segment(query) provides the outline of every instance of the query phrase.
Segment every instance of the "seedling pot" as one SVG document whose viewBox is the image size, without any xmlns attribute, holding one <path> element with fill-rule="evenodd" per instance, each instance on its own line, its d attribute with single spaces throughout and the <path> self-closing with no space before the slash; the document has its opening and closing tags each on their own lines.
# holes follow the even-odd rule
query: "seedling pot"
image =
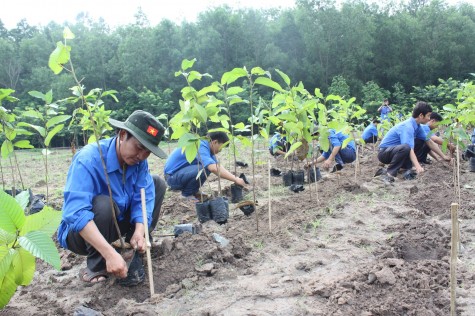
<svg viewBox="0 0 475 316">
<path fill-rule="evenodd" d="M 302 170 L 298 170 L 300 171 L 294 171 L 292 175 L 292 183 L 290 184 L 302 185 L 304 184 L 305 174 L 306 173 Z"/>
<path fill-rule="evenodd" d="M 290 186 L 292 184 L 292 180 L 293 176 L 292 175 L 292 171 L 289 171 L 283 174 L 283 182 L 284 186 Z"/>
<path fill-rule="evenodd" d="M 222 197 L 216 197 L 216 198 L 212 200 L 211 199 L 209 203 L 210 207 L 211 217 L 216 223 L 220 224 L 224 224 L 226 223 L 229 216 L 229 207 L 226 199 Z"/>
<path fill-rule="evenodd" d="M 309 183 L 313 183 L 322 179 L 322 177 L 321 172 L 319 168 L 315 168 L 316 172 L 316 176 L 315 178 L 315 173 L 313 168 L 310 168 L 308 175 L 308 181 Z"/>
<path fill-rule="evenodd" d="M 210 220 L 211 220 L 210 206 L 210 202 L 208 199 L 207 201 L 201 202 L 197 202 L 195 205 L 197 215 L 198 219 L 201 223 L 204 223 Z"/>
<path fill-rule="evenodd" d="M 243 188 L 240 186 L 235 184 L 231 184 L 230 189 L 231 187 L 231 201 L 232 203 L 236 203 L 240 202 L 243 198 Z"/>
</svg>

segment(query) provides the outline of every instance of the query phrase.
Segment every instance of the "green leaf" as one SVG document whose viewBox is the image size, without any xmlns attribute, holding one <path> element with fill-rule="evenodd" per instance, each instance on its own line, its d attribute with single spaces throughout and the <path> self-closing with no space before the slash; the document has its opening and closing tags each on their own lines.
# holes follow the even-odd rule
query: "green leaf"
<svg viewBox="0 0 475 316">
<path fill-rule="evenodd" d="M 282 78 L 287 85 L 288 86 L 290 86 L 290 78 L 283 72 L 278 69 L 275 69 L 275 70 Z"/>
<path fill-rule="evenodd" d="M 5 159 L 12 153 L 14 149 L 11 141 L 7 139 L 2 143 L 1 150 L 1 154 L 3 159 Z"/>
<path fill-rule="evenodd" d="M 52 71 L 56 74 L 58 74 L 62 71 L 63 67 L 63 65 L 67 63 L 70 59 L 70 55 L 71 47 L 63 44 L 62 42 L 57 42 L 57 46 L 55 50 L 50 54 L 48 65 Z"/>
<path fill-rule="evenodd" d="M 205 87 L 197 92 L 197 96 L 199 97 L 207 94 L 211 92 L 217 93 L 216 92 L 220 91 L 220 88 L 218 86 L 214 85 L 210 85 L 210 86 Z"/>
<path fill-rule="evenodd" d="M 16 237 L 16 235 L 14 234 L 12 234 L 2 229 L 0 229 L 0 245 L 4 245 L 8 245 L 15 241 Z M 1 259 L 1 254 L 0 257 Z M 0 246 L 1 247 L 3 246 Z"/>
<path fill-rule="evenodd" d="M 44 127 L 39 126 L 24 122 L 20 122 L 19 124 L 18 122 L 18 126 L 23 126 L 31 128 L 37 131 L 40 136 L 44 138 L 45 136 L 46 138 L 46 131 Z"/>
<path fill-rule="evenodd" d="M 25 210 L 29 202 L 30 194 L 29 190 L 24 190 L 15 196 L 15 198 L 14 198 L 18 204 L 19 204 L 23 211 Z"/>
<path fill-rule="evenodd" d="M 201 105 L 197 104 L 196 104 L 194 108 L 196 114 L 195 116 L 200 122 L 205 123 L 207 120 L 208 116 L 206 110 Z"/>
<path fill-rule="evenodd" d="M 181 66 L 182 71 L 184 71 L 193 66 L 193 65 L 196 61 L 196 58 L 195 58 L 191 60 L 185 59 L 182 61 Z"/>
<path fill-rule="evenodd" d="M 198 146 L 202 145 L 201 144 L 198 139 L 198 141 L 188 143 L 184 150 L 185 150 L 185 154 L 187 161 L 191 164 L 193 161 L 197 156 L 198 150 Z"/>
<path fill-rule="evenodd" d="M 11 262 L 16 251 L 12 249 L 10 250 L 11 256 L 10 254 L 2 258 L 0 262 L 0 309 L 6 306 L 16 291 L 17 285 L 14 278 L 15 274 Z M 11 257 L 7 260 L 6 257 Z M 6 262 L 3 261 L 6 259 Z"/>
<path fill-rule="evenodd" d="M 41 211 L 31 215 L 27 216 L 24 224 L 20 232 L 20 236 L 24 235 L 31 231 L 41 231 L 45 233 L 49 236 L 53 236 L 57 229 L 61 220 L 62 212 L 54 210 L 54 209 L 46 205 Z"/>
<path fill-rule="evenodd" d="M 231 71 L 227 72 L 223 74 L 221 80 L 221 84 L 224 85 L 228 84 L 228 85 L 232 83 L 238 79 L 243 77 L 247 77 L 248 74 L 246 70 L 242 68 L 235 68 Z"/>
<path fill-rule="evenodd" d="M 12 145 L 15 147 L 25 149 L 31 149 L 35 147 L 29 143 L 31 142 L 28 140 L 21 140 L 16 142 Z"/>
<path fill-rule="evenodd" d="M 235 95 L 240 93 L 244 91 L 244 89 L 240 87 L 231 87 L 226 90 L 226 94 L 229 96 L 231 95 Z"/>
<path fill-rule="evenodd" d="M 261 67 L 255 67 L 251 69 L 251 74 L 254 75 L 264 75 L 266 74 L 266 70 L 265 72 Z"/>
<path fill-rule="evenodd" d="M 49 131 L 45 139 L 44 143 L 46 147 L 49 147 L 51 139 L 59 132 L 64 128 L 64 124 L 58 124 L 60 125 L 56 125 L 51 131 Z"/>
<path fill-rule="evenodd" d="M 75 37 L 75 36 L 72 32 L 69 27 L 66 26 L 63 31 L 63 38 L 66 39 L 74 39 Z"/>
<path fill-rule="evenodd" d="M 50 236 L 45 233 L 41 231 L 30 231 L 26 235 L 19 237 L 18 241 L 21 246 L 26 250 L 36 257 L 41 259 L 46 262 L 50 264 L 58 270 L 60 270 L 60 259 L 58 251 L 53 241 Z"/>
<path fill-rule="evenodd" d="M 14 198 L 3 191 L 0 191 L 0 228 L 10 233 L 14 234 L 23 227 L 26 219 L 22 208 Z"/>
<path fill-rule="evenodd" d="M 181 137 L 185 134 L 189 132 L 190 131 L 186 128 L 182 126 L 178 126 L 180 127 L 174 127 L 173 130 L 173 134 L 171 135 L 171 139 L 181 139 Z"/>
<path fill-rule="evenodd" d="M 450 104 L 447 104 L 443 106 L 443 109 L 446 111 L 452 112 L 456 111 L 456 107 L 454 105 Z"/>
<path fill-rule="evenodd" d="M 269 78 L 265 77 L 259 77 L 255 79 L 255 84 L 258 84 L 270 87 L 280 92 L 284 91 L 283 90 L 279 84 Z"/>
<path fill-rule="evenodd" d="M 15 279 L 15 284 L 25 286 L 30 284 L 34 276 L 36 266 L 35 257 L 25 250 L 21 248 L 15 255 L 12 262 Z"/>
<path fill-rule="evenodd" d="M 46 123 L 46 128 L 50 128 L 51 127 L 67 120 L 72 116 L 69 115 L 60 115 L 53 117 L 49 119 Z"/>
<path fill-rule="evenodd" d="M 34 91 L 29 91 L 28 94 L 34 97 L 44 101 L 46 100 L 46 96 L 42 93 L 38 91 L 32 90 Z"/>
<path fill-rule="evenodd" d="M 285 155 L 285 159 L 286 158 L 302 145 L 302 142 L 300 141 L 293 143 Z"/>
</svg>

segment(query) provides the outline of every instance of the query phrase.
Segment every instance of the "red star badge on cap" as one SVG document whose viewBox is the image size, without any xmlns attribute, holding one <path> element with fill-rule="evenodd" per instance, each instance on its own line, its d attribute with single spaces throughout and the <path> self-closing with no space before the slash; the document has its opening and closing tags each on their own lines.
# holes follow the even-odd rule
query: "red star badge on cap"
<svg viewBox="0 0 475 316">
<path fill-rule="evenodd" d="M 155 137 L 156 135 L 157 137 L 158 130 L 151 126 L 148 126 L 147 131 L 147 133 Z"/>
</svg>

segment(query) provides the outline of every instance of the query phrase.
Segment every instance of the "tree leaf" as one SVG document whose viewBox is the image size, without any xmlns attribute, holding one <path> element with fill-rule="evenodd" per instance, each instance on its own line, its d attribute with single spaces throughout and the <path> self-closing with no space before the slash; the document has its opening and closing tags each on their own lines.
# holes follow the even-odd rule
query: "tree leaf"
<svg viewBox="0 0 475 316">
<path fill-rule="evenodd" d="M 15 241 L 16 237 L 16 235 L 14 234 L 12 234 L 2 229 L 0 229 L 0 245 L 8 245 Z M 1 259 L 1 254 L 0 257 Z"/>
<path fill-rule="evenodd" d="M 51 53 L 49 58 L 48 65 L 52 71 L 56 74 L 58 74 L 62 71 L 63 67 L 62 65 L 66 64 L 70 59 L 70 55 L 71 47 L 63 44 L 61 41 L 59 41 L 55 50 Z"/>
<path fill-rule="evenodd" d="M 75 36 L 72 32 L 69 27 L 66 26 L 63 31 L 63 38 L 66 39 L 74 39 L 75 37 Z"/>
<path fill-rule="evenodd" d="M 53 129 L 49 131 L 45 139 L 44 143 L 46 147 L 49 147 L 51 139 L 59 132 L 64 128 L 64 124 L 58 124 L 60 125 L 56 125 Z"/>
<path fill-rule="evenodd" d="M 9 158 L 7 157 L 14 151 L 13 146 L 11 141 L 7 139 L 2 143 L 1 150 L 1 154 L 3 159 Z"/>
<path fill-rule="evenodd" d="M 280 92 L 284 91 L 283 90 L 279 84 L 271 79 L 266 77 L 259 77 L 255 79 L 255 84 L 258 84 L 270 87 Z"/>
<path fill-rule="evenodd" d="M 290 86 L 290 78 L 283 72 L 278 69 L 275 69 L 275 70 L 282 78 L 287 85 L 288 86 Z"/>
<path fill-rule="evenodd" d="M 18 125 L 18 126 L 22 126 L 29 127 L 37 131 L 41 137 L 45 138 L 46 136 L 46 131 L 44 127 L 28 123 L 24 122 L 20 122 Z"/>
<path fill-rule="evenodd" d="M 58 270 L 60 270 L 60 259 L 58 251 L 53 241 L 50 236 L 45 233 L 41 231 L 29 231 L 26 235 L 19 237 L 18 241 L 21 246 L 26 250 L 36 257 L 41 259 L 46 262 L 50 264 Z"/>
<path fill-rule="evenodd" d="M 30 215 L 26 217 L 25 223 L 20 231 L 20 236 L 24 235 L 31 231 L 41 231 L 45 233 L 51 237 L 56 231 L 61 221 L 62 213 L 46 205 L 41 211 Z"/>
<path fill-rule="evenodd" d="M 46 128 L 48 128 L 48 129 L 53 126 L 59 123 L 63 122 L 67 120 L 72 116 L 68 115 L 59 115 L 54 117 L 53 117 L 49 119 L 46 123 Z"/>
<path fill-rule="evenodd" d="M 226 94 L 229 96 L 238 94 L 244 91 L 244 89 L 240 87 L 231 87 L 226 90 Z"/>
<path fill-rule="evenodd" d="M 193 66 L 193 65 L 196 61 L 196 58 L 195 58 L 191 60 L 185 59 L 182 61 L 181 66 L 182 71 L 184 71 Z"/>
<path fill-rule="evenodd" d="M 302 142 L 300 141 L 293 143 L 285 155 L 285 159 L 286 158 L 296 150 L 302 145 Z"/>
<path fill-rule="evenodd" d="M 14 234 L 23 227 L 26 219 L 23 210 L 18 203 L 14 198 L 3 191 L 0 191 L 0 228 L 10 233 Z"/>
<path fill-rule="evenodd" d="M 24 190 L 15 196 L 15 198 L 14 198 L 18 204 L 19 204 L 23 211 L 25 210 L 29 202 L 30 194 L 29 190 Z"/>
<path fill-rule="evenodd" d="M 12 262 L 15 278 L 15 282 L 17 285 L 21 285 L 25 286 L 31 283 L 32 279 L 33 279 L 36 266 L 35 257 L 31 254 L 22 248 L 20 248 L 18 252 L 14 255 Z"/>
<path fill-rule="evenodd" d="M 196 157 L 197 157 L 198 149 L 201 144 L 200 144 L 199 140 L 194 142 L 189 142 L 187 146 L 185 148 L 185 154 L 187 161 L 191 164 Z"/>
<path fill-rule="evenodd" d="M 234 68 L 232 71 L 226 72 L 222 75 L 221 82 L 222 85 L 228 85 L 232 83 L 238 79 L 243 77 L 247 77 L 248 74 L 246 70 L 242 68 Z"/>
<path fill-rule="evenodd" d="M 34 91 L 30 91 L 27 93 L 35 98 L 39 99 L 43 101 L 47 100 L 46 99 L 46 98 L 44 94 L 38 91 L 32 90 Z M 31 110 L 31 111 L 36 112 L 36 111 Z"/>
<path fill-rule="evenodd" d="M 200 105 L 198 104 L 197 103 L 194 107 L 194 111 L 196 115 L 195 116 L 200 122 L 204 123 L 207 121 L 208 117 L 206 110 Z"/>
<path fill-rule="evenodd" d="M 12 145 L 15 147 L 25 149 L 31 149 L 35 147 L 29 143 L 31 142 L 28 140 L 21 140 L 16 142 Z"/>
<path fill-rule="evenodd" d="M 9 254 L 0 259 L 0 309 L 6 306 L 16 291 L 17 285 L 14 278 L 15 274 L 11 262 L 16 251 L 12 249 L 9 252 Z"/>
</svg>

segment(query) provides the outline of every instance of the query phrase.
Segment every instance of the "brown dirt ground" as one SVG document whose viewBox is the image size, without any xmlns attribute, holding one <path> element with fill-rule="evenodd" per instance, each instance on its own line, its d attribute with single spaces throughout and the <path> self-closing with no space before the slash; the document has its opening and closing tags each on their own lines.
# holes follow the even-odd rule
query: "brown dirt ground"
<svg viewBox="0 0 475 316">
<path fill-rule="evenodd" d="M 152 255 L 155 295 L 150 297 L 148 278 L 143 284 L 133 288 L 123 288 L 115 284 L 112 278 L 104 283 L 86 287 L 78 278 L 78 271 L 85 263 L 84 258 L 60 248 L 64 270 L 57 271 L 39 261 L 32 285 L 19 288 L 7 307 L 0 311 L 1 315 L 260 315 L 450 315 L 450 269 L 451 203 L 458 200 L 454 193 L 452 169 L 441 162 L 426 166 L 426 172 L 413 181 L 396 180 L 395 185 L 387 186 L 372 177 L 378 166 L 372 151 L 365 152 L 360 159 L 361 173 L 355 178 L 355 166 L 347 165 L 339 175 L 323 172 L 324 178 L 311 188 L 306 183 L 304 192 L 294 193 L 283 186 L 281 178 L 271 177 L 270 193 L 266 151 L 261 149 L 254 179 L 258 203 L 257 213 L 247 217 L 231 203 L 228 223 L 221 226 L 211 222 L 204 224 L 199 235 L 184 234 L 176 238 L 158 236 L 171 232 L 174 224 L 196 222 L 194 205 L 179 198 L 179 192 L 168 192 L 162 210 L 162 217 L 154 236 Z M 459 210 L 461 247 L 457 269 L 457 315 L 475 315 L 475 254 L 474 203 L 475 173 L 467 172 L 467 162 L 461 162 L 461 205 Z M 272 166 L 285 170 L 290 169 L 290 163 L 272 158 Z M 229 240 L 229 245 L 223 247 L 212 238 L 214 232 Z M 216 191 L 219 183 L 213 176 L 204 191 Z M 252 180 L 251 167 L 238 168 L 237 173 L 244 172 Z M 159 161 L 151 162 L 152 170 L 162 170 Z M 271 197 L 271 225 L 269 221 L 269 192 Z M 250 157 L 242 155 L 240 160 L 250 163 Z M 245 196 L 252 200 L 252 193 Z M 226 188 L 230 183 L 221 183 Z M 54 202 L 60 204 L 59 197 Z"/>
</svg>

